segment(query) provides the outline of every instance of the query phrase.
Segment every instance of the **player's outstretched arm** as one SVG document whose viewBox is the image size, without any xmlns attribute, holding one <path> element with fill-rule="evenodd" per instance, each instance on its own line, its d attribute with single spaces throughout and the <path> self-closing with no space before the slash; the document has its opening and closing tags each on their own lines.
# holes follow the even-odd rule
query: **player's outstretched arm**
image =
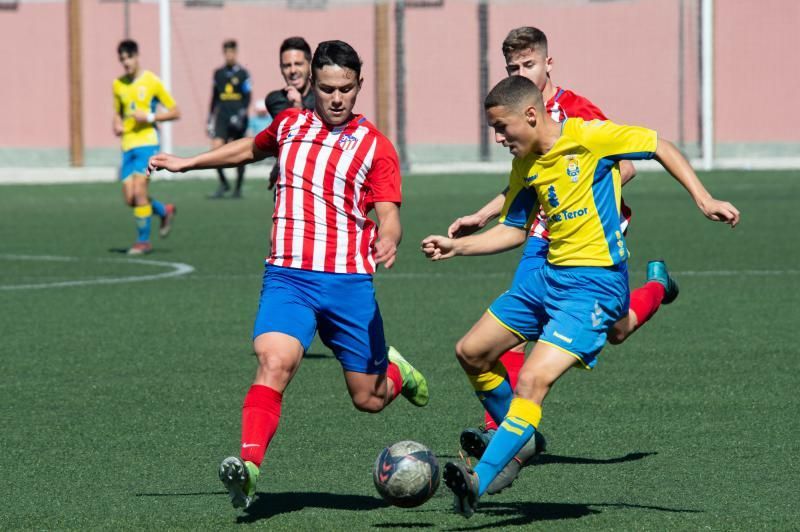
<svg viewBox="0 0 800 532">
<path fill-rule="evenodd" d="M 179 119 L 181 115 L 179 107 L 176 105 L 168 109 L 164 109 L 154 113 L 152 112 L 149 113 L 138 109 L 133 115 L 135 120 L 139 123 L 143 124 L 148 123 L 165 122 Z"/>
<path fill-rule="evenodd" d="M 670 174 L 684 186 L 696 203 L 698 207 L 709 220 L 725 222 L 733 227 L 739 223 L 740 213 L 731 203 L 715 199 L 705 188 L 687 160 L 671 142 L 659 138 L 656 149 L 655 157 Z"/>
<path fill-rule="evenodd" d="M 456 239 L 438 235 L 430 235 L 421 242 L 421 251 L 430 259 L 434 261 L 442 260 L 460 255 L 467 256 L 497 254 L 515 248 L 525 242 L 527 234 L 527 228 L 520 228 L 499 224 L 484 232 Z"/>
<path fill-rule="evenodd" d="M 191 157 L 185 158 L 165 153 L 160 153 L 150 158 L 148 166 L 148 175 L 158 170 L 167 170 L 173 172 L 183 172 L 200 169 L 235 167 L 264 159 L 268 154 L 256 147 L 253 138 L 243 138 L 224 145 L 219 148 Z"/>
<path fill-rule="evenodd" d="M 621 179 L 621 185 L 624 186 L 636 176 L 636 169 L 634 165 L 631 161 L 623 160 L 619 162 L 620 177 Z"/>
<path fill-rule="evenodd" d="M 486 226 L 487 223 L 499 216 L 505 201 L 505 194 L 501 193 L 494 198 L 475 213 L 457 218 L 448 228 L 448 236 L 451 238 L 460 238 L 474 233 Z"/>
<path fill-rule="evenodd" d="M 396 259 L 397 249 L 402 237 L 402 228 L 400 220 L 399 208 L 397 204 L 390 202 L 375 202 L 375 210 L 378 221 L 378 237 L 375 244 L 375 251 L 374 258 L 377 264 L 381 264 L 381 262 L 387 270 L 392 267 Z"/>
</svg>

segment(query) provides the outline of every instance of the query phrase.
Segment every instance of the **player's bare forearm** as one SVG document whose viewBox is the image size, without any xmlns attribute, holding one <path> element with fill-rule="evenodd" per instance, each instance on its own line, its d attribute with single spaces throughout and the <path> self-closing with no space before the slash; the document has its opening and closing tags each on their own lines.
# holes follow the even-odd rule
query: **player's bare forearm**
<svg viewBox="0 0 800 532">
<path fill-rule="evenodd" d="M 515 248 L 525 242 L 527 235 L 527 229 L 508 226 L 504 224 L 498 224 L 485 232 L 455 239 L 437 235 L 428 236 L 422 241 L 421 250 L 431 260 L 441 260 L 457 256 L 472 256 L 496 254 Z"/>
<path fill-rule="evenodd" d="M 183 172 L 201 169 L 236 167 L 263 159 L 269 155 L 255 146 L 254 139 L 246 137 L 226 144 L 216 149 L 188 158 L 183 158 L 164 153 L 151 157 L 148 167 L 148 174 L 161 169 L 175 172 Z"/>
<path fill-rule="evenodd" d="M 392 202 L 376 202 L 375 207 L 376 215 L 378 219 L 378 238 L 393 241 L 397 246 L 402 238 L 402 227 L 400 219 L 400 211 L 398 205 Z"/>
<path fill-rule="evenodd" d="M 164 122 L 171 121 L 179 119 L 181 115 L 179 107 L 176 104 L 174 107 L 157 112 L 154 117 L 156 122 Z"/>
<path fill-rule="evenodd" d="M 708 218 L 715 221 L 721 221 L 734 226 L 738 224 L 740 215 L 739 211 L 730 203 L 713 198 L 697 176 L 690 164 L 677 148 L 669 141 L 659 139 L 655 153 L 655 157 L 670 174 L 686 189 L 701 211 Z"/>
<path fill-rule="evenodd" d="M 486 224 L 500 215 L 505 199 L 505 195 L 501 193 L 473 214 L 462 216 L 456 219 L 448 228 L 448 236 L 452 238 L 460 238 L 476 232 L 486 226 Z"/>
<path fill-rule="evenodd" d="M 626 185 L 630 181 L 636 176 L 636 169 L 631 161 L 624 160 L 619 162 L 619 166 L 621 181 L 621 185 Z"/>
<path fill-rule="evenodd" d="M 399 208 L 397 204 L 390 202 L 376 202 L 375 206 L 375 210 L 378 221 L 378 236 L 375 246 L 374 258 L 377 263 L 383 263 L 386 268 L 391 268 L 395 261 L 398 247 L 402 238 L 402 227 L 400 219 Z"/>
<path fill-rule="evenodd" d="M 123 132 L 123 124 L 121 116 L 115 114 L 112 121 L 112 130 L 116 136 L 121 136 Z"/>
<path fill-rule="evenodd" d="M 505 193 L 500 193 L 476 213 L 487 223 L 492 220 L 498 217 L 500 214 L 505 201 Z"/>
</svg>

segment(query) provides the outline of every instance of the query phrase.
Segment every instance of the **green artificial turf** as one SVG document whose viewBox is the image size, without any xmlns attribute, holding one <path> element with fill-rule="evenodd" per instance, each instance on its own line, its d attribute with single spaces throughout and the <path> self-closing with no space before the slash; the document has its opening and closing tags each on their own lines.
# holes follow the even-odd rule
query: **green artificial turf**
<svg viewBox="0 0 800 532">
<path fill-rule="evenodd" d="M 541 428 L 549 439 L 549 452 L 539 465 L 526 469 L 510 491 L 482 499 L 478 514 L 468 521 L 450 512 L 451 497 L 444 485 L 427 505 L 407 510 L 387 506 L 373 489 L 370 469 L 381 448 L 400 439 L 415 439 L 431 447 L 443 462 L 457 456 L 459 430 L 481 422 L 481 409 L 453 356 L 453 345 L 510 281 L 520 253 L 428 263 L 418 251 L 419 241 L 429 233 L 442 233 L 453 219 L 478 207 L 503 187 L 503 176 L 416 176 L 404 181 L 404 239 L 396 267 L 375 277 L 388 340 L 428 376 L 431 405 L 419 410 L 401 399 L 378 416 L 357 412 L 350 403 L 339 364 L 317 340 L 284 398 L 282 422 L 263 465 L 256 503 L 246 512 L 232 510 L 215 472 L 220 459 L 238 451 L 241 402 L 256 370 L 249 341 L 268 244 L 272 199 L 263 182 L 248 182 L 244 200 L 206 201 L 214 185 L 207 181 L 158 181 L 152 187 L 154 198 L 179 204 L 175 230 L 168 240 L 154 239 L 155 252 L 137 264 L 121 253 L 135 238 L 132 216 L 122 202 L 118 185 L 0 186 L 0 473 L 0 529 L 232 529 L 255 526 L 271 530 L 470 529 L 791 529 L 798 524 L 798 342 L 800 173 L 719 172 L 702 176 L 716 196 L 734 202 L 742 212 L 742 225 L 734 230 L 705 220 L 679 185 L 663 174 L 641 174 L 624 192 L 635 213 L 629 235 L 631 284 L 642 284 L 646 260 L 663 256 L 681 284 L 681 296 L 622 346 L 606 348 L 594 372 L 570 371 L 546 400 Z M 121 278 L 161 274 L 190 267 L 190 274 L 136 282 L 117 282 Z M 38 284 L 78 282 L 72 285 L 39 289 Z"/>
</svg>

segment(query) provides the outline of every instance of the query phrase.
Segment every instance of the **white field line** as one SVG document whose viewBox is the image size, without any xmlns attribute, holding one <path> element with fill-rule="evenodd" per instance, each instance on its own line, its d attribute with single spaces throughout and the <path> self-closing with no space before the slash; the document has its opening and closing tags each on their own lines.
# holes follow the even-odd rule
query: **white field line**
<svg viewBox="0 0 800 532">
<path fill-rule="evenodd" d="M 62 281 L 41 283 L 0 285 L 0 291 L 70 287 L 94 285 L 104 285 L 158 280 L 186 275 L 194 271 L 194 267 L 185 263 L 150 260 L 144 259 L 125 258 L 123 259 L 94 259 L 94 261 L 99 262 L 131 263 L 157 267 L 169 268 L 169 271 L 153 274 L 117 277 L 99 277 L 70 281 Z M 0 254 L 0 260 L 21 260 L 44 261 L 71 262 L 93 259 L 81 259 L 74 257 L 43 256 L 29 255 Z"/>
</svg>

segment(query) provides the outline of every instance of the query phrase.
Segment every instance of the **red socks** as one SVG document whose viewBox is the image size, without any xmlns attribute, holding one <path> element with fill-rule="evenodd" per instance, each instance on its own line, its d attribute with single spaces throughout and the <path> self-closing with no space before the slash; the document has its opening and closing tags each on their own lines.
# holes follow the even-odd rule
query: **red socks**
<svg viewBox="0 0 800 532">
<path fill-rule="evenodd" d="M 392 382 L 394 390 L 393 389 L 393 394 L 390 399 L 390 401 L 395 399 L 400 393 L 402 389 L 402 376 L 398 366 L 394 363 L 390 362 L 387 368 L 386 374 L 388 379 Z"/>
<path fill-rule="evenodd" d="M 281 411 L 282 394 L 267 386 L 254 384 L 249 389 L 244 400 L 242 419 L 241 459 L 248 461 L 260 466 L 268 446 L 278 427 Z"/>
<path fill-rule="evenodd" d="M 646 322 L 654 315 L 660 306 L 665 294 L 665 289 L 663 285 L 655 281 L 650 281 L 645 284 L 631 293 L 630 304 L 630 309 L 635 313 L 637 320 L 637 328 L 642 326 Z"/>
<path fill-rule="evenodd" d="M 521 351 L 509 350 L 499 357 L 501 362 L 506 369 L 508 377 L 512 390 L 516 389 L 517 381 L 519 373 L 525 361 L 525 353 Z M 491 416 L 485 411 L 485 428 L 488 430 L 496 430 L 497 426 Z"/>
</svg>

